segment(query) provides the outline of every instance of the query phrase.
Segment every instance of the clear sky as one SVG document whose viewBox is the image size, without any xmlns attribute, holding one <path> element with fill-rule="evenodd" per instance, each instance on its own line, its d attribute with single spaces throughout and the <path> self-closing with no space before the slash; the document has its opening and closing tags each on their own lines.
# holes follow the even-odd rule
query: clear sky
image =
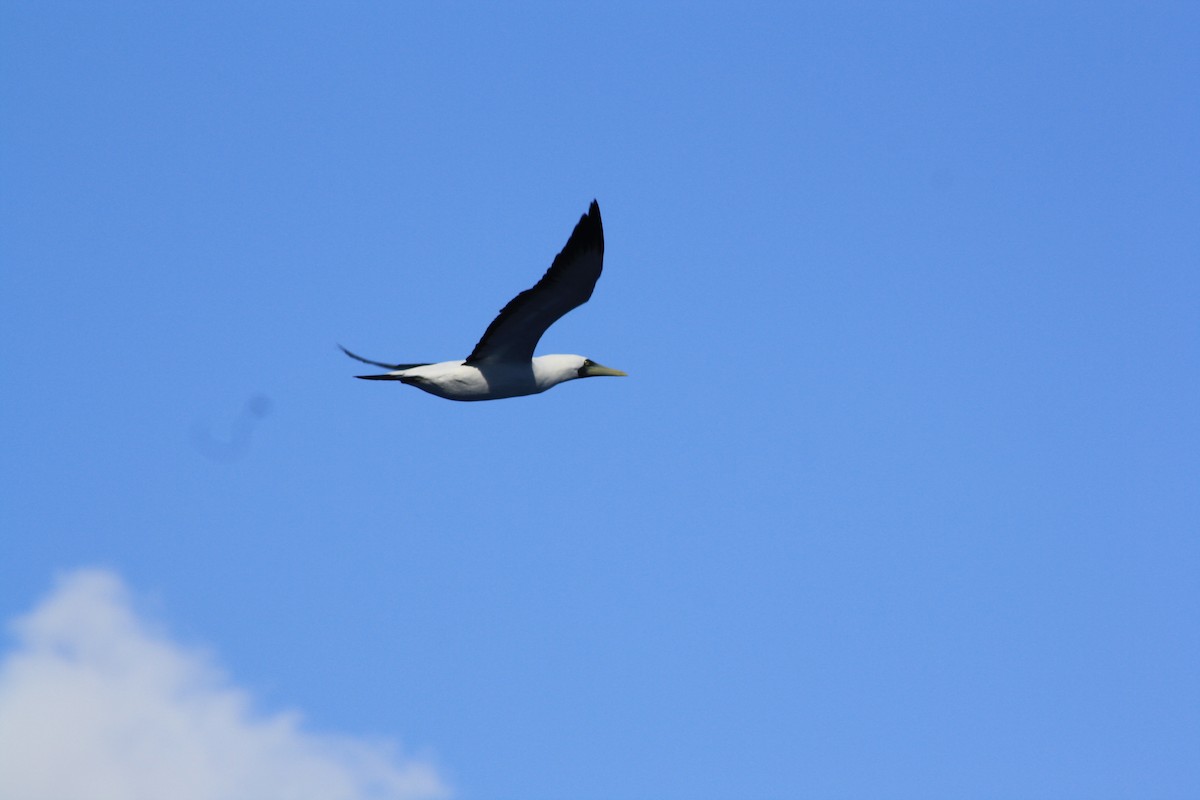
<svg viewBox="0 0 1200 800">
<path fill-rule="evenodd" d="M 470 800 L 810 798 L 1195 798 L 1200 794 L 1200 12 L 1194 3 L 517 4 L 313 3 L 7 3 L 0 5 L 0 345 L 3 368 L 0 469 L 0 797 L 41 798 L 389 798 L 449 795 Z M 542 274 L 593 197 L 605 216 L 606 270 L 591 301 L 550 330 L 539 352 L 582 353 L 631 377 L 574 382 L 541 396 L 478 404 L 450 403 L 399 385 L 362 382 L 335 342 L 383 361 L 464 358 L 499 307 Z"/>
</svg>

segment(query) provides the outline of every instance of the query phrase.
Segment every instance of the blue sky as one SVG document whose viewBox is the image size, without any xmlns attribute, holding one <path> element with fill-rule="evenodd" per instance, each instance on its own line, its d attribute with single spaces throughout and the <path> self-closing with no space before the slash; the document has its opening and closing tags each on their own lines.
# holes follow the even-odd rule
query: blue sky
<svg viewBox="0 0 1200 800">
<path fill-rule="evenodd" d="M 238 792 L 330 763 L 349 799 L 449 793 L 461 798 L 1196 797 L 1200 788 L 1200 224 L 1200 12 L 1187 3 L 685 5 L 201 4 L 6 4 L 0 8 L 0 346 L 6 378 L 0 456 L 0 617 L 11 623 L 0 663 L 0 740 L 30 742 L 21 710 L 69 650 L 83 675 L 93 653 L 124 652 L 99 672 L 127 689 L 151 652 L 175 689 L 123 707 L 121 722 L 151 736 L 179 696 L 196 697 L 189 720 L 238 696 L 229 741 L 252 741 L 274 720 L 289 719 L 292 761 L 247 744 L 245 763 L 270 763 Z M 605 214 L 606 271 L 590 303 L 551 329 L 539 351 L 579 353 L 631 373 L 629 379 L 576 382 L 535 398 L 455 404 L 398 386 L 360 382 L 334 342 L 387 361 L 463 358 L 501 305 L 540 276 L 594 196 Z M 376 789 L 327 737 L 372 750 L 392 784 Z M 51 778 L 31 767 L 8 790 L 48 798 Z M 127 780 L 164 791 L 131 755 Z M 98 733 L 92 763 L 117 763 Z"/>
</svg>

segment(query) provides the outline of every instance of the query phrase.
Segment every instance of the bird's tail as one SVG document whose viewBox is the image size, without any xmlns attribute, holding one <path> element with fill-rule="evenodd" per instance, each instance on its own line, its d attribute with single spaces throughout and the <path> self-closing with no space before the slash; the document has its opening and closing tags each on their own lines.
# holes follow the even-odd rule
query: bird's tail
<svg viewBox="0 0 1200 800">
<path fill-rule="evenodd" d="M 354 376 L 357 378 L 367 380 L 386 380 L 405 381 L 407 376 L 397 373 L 388 373 L 386 374 L 364 375 Z"/>
</svg>

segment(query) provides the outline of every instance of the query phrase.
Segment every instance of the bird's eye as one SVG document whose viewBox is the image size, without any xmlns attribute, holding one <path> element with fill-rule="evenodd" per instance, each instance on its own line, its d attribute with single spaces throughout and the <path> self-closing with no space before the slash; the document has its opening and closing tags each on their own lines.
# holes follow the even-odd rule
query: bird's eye
<svg viewBox="0 0 1200 800">
<path fill-rule="evenodd" d="M 594 366 L 595 362 L 590 359 L 585 359 L 584 364 L 585 367 L 590 366 Z"/>
</svg>

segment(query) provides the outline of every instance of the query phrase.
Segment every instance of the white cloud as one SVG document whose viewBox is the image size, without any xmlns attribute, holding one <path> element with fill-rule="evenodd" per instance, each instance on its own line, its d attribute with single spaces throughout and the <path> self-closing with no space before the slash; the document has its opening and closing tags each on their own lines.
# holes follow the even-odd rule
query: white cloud
<svg viewBox="0 0 1200 800">
<path fill-rule="evenodd" d="M 310 733 L 302 729 L 297 714 L 256 714 L 249 694 L 237 688 L 203 655 L 169 640 L 136 614 L 122 580 L 110 572 L 92 569 L 73 572 L 61 578 L 54 592 L 31 613 L 11 623 L 18 643 L 0 662 L 0 798 L 7 800 L 403 800 L 444 796 L 447 792 L 432 765 L 400 757 L 394 744 Z"/>
</svg>

